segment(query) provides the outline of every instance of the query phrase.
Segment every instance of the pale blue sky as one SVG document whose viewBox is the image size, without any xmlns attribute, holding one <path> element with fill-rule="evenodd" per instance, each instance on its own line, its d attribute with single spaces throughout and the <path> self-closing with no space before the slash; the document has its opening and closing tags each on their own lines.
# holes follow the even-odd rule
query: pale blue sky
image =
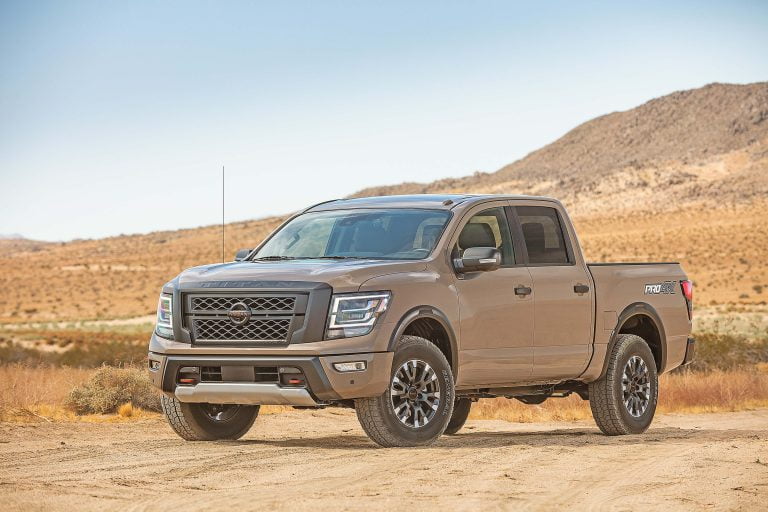
<svg viewBox="0 0 768 512">
<path fill-rule="evenodd" d="M 239 220 L 289 212 L 311 203 L 346 195 L 366 186 L 464 175 L 478 170 L 492 171 L 552 141 L 576 125 L 600 114 L 630 108 L 659 95 L 716 81 L 740 83 L 768 80 L 768 2 L 375 2 L 144 2 L 37 2 L 0 0 L 0 233 L 18 233 L 37 239 L 64 240 L 214 224 L 220 220 L 220 166 L 227 167 L 227 220 Z"/>
</svg>

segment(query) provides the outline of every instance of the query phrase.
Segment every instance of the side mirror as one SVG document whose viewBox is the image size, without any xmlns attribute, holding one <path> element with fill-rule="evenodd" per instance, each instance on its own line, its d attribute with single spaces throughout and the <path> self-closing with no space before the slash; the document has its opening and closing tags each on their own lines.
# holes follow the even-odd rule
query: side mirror
<svg viewBox="0 0 768 512">
<path fill-rule="evenodd" d="M 242 261 L 249 255 L 252 250 L 253 249 L 241 249 L 236 252 L 236 253 L 234 261 Z"/>
<path fill-rule="evenodd" d="M 497 248 L 491 247 L 471 247 L 464 250 L 462 258 L 455 260 L 456 269 L 460 272 L 492 271 L 498 269 L 501 265 L 502 254 Z"/>
</svg>

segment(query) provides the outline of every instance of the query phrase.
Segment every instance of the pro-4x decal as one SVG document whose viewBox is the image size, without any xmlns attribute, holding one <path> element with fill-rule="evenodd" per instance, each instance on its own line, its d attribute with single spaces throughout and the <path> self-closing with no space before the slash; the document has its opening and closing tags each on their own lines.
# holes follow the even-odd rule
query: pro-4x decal
<svg viewBox="0 0 768 512">
<path fill-rule="evenodd" d="M 675 281 L 666 281 L 662 283 L 649 284 L 645 284 L 644 289 L 644 294 L 675 294 L 676 284 L 675 286 Z"/>
</svg>

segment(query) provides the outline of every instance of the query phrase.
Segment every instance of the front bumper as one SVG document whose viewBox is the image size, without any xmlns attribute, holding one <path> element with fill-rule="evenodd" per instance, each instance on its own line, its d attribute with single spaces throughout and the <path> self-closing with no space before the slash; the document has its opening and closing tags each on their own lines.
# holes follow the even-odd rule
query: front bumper
<svg viewBox="0 0 768 512">
<path fill-rule="evenodd" d="M 207 355 L 170 355 L 150 352 L 148 357 L 150 366 L 149 373 L 152 384 L 166 393 L 173 394 L 182 402 L 201 403 L 223 403 L 312 406 L 339 400 L 378 396 L 388 388 L 393 356 L 393 352 L 383 352 L 320 356 L 277 356 L 271 355 L 257 356 L 233 355 L 229 356 Z M 257 382 L 200 382 L 194 385 L 182 385 L 178 383 L 179 370 L 184 367 L 232 367 L 284 367 L 299 368 L 306 378 L 306 386 L 300 388 L 283 386 L 278 382 L 263 383 Z M 340 372 L 335 369 L 333 363 L 365 361 L 365 370 L 349 372 Z"/>
</svg>

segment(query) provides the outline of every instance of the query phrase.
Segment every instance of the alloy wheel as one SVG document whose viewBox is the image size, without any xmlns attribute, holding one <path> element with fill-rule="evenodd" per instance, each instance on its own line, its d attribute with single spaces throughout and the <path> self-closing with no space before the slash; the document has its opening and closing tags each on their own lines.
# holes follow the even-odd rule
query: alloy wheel
<svg viewBox="0 0 768 512">
<path fill-rule="evenodd" d="M 390 399 L 395 414 L 403 425 L 412 428 L 420 428 L 428 424 L 435 416 L 440 404 L 440 383 L 436 373 L 427 362 L 417 359 L 412 359 L 403 363 L 393 376 L 390 388 Z"/>
<path fill-rule="evenodd" d="M 623 402 L 626 409 L 632 417 L 638 418 L 644 414 L 650 404 L 651 391 L 650 374 L 646 363 L 640 356 L 634 355 L 627 362 L 624 368 L 622 376 L 622 386 Z"/>
</svg>

